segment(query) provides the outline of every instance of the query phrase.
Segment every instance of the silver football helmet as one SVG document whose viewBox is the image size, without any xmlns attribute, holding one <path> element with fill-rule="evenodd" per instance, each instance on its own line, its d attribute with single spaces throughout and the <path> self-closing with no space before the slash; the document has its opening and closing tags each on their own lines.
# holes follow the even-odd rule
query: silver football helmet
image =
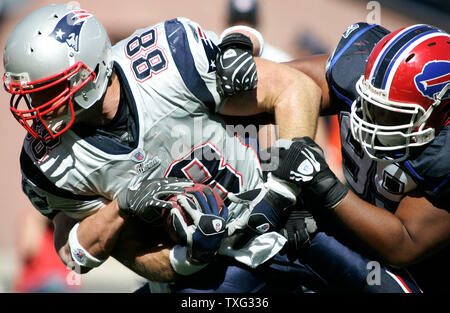
<svg viewBox="0 0 450 313">
<path fill-rule="evenodd" d="M 5 89 L 11 94 L 10 107 L 11 111 L 20 124 L 26 128 L 28 132 L 36 138 L 41 138 L 45 140 L 59 136 L 73 125 L 75 117 L 81 110 L 88 109 L 102 97 L 105 92 L 112 69 L 111 44 L 106 31 L 99 21 L 91 14 L 77 7 L 65 4 L 56 4 L 40 8 L 23 19 L 12 32 L 7 41 L 4 53 L 4 61 L 5 73 L 3 78 Z M 42 133 L 37 131 L 40 122 L 46 131 Z"/>
</svg>

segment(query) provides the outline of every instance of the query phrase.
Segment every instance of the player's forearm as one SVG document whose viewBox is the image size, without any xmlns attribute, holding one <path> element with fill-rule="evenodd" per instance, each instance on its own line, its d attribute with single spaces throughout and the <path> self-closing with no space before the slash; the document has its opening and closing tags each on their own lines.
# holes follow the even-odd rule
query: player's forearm
<svg viewBox="0 0 450 313">
<path fill-rule="evenodd" d="M 142 251 L 132 259 L 127 260 L 121 259 L 124 264 L 129 268 L 139 275 L 147 279 L 158 282 L 172 282 L 178 278 L 179 276 L 173 269 L 170 263 L 169 255 L 170 251 L 169 248 L 160 246 Z M 113 252 L 113 256 L 115 256 Z"/>
<path fill-rule="evenodd" d="M 317 84 L 307 75 L 291 67 L 259 58 L 255 58 L 255 62 L 257 66 L 258 77 L 258 81 L 256 90 L 245 92 L 239 92 L 228 98 L 220 113 L 224 115 L 237 116 L 244 116 L 255 115 L 261 113 L 268 113 L 273 114 L 278 128 L 279 137 L 287 139 L 306 136 L 314 138 L 316 130 L 321 100 L 321 90 Z"/>
<path fill-rule="evenodd" d="M 295 60 L 285 63 L 285 64 L 290 66 L 302 72 L 310 77 L 320 87 L 322 94 L 322 100 L 320 104 L 320 115 L 325 115 L 336 114 L 337 108 L 330 97 L 330 92 L 328 84 L 326 77 L 326 63 L 328 59 L 329 55 L 327 54 L 320 55 L 315 55 Z"/>
<path fill-rule="evenodd" d="M 414 261 L 417 257 L 417 252 L 418 248 L 409 233 L 407 228 L 399 218 L 387 211 L 372 205 L 359 198 L 350 191 L 342 202 L 334 209 L 334 213 L 347 230 L 354 235 L 353 237 L 360 241 L 365 249 L 376 254 L 389 264 L 400 266 L 406 265 Z"/>
<path fill-rule="evenodd" d="M 106 259 L 110 254 L 120 233 L 120 232 L 126 221 L 123 215 L 120 214 L 120 211 L 116 199 L 94 214 L 84 219 L 79 225 L 77 233 L 78 239 L 81 245 L 93 256 L 101 260 Z"/>
<path fill-rule="evenodd" d="M 279 137 L 287 139 L 298 137 L 308 136 L 314 139 L 317 126 L 317 119 L 319 114 L 321 97 L 321 90 L 313 80 L 303 73 L 283 66 L 283 71 L 279 74 L 280 76 L 274 83 L 268 97 L 270 97 L 268 109 L 272 109 L 274 114 L 276 125 L 278 125 Z M 271 80 L 263 78 L 264 81 L 268 82 Z M 269 74 L 266 70 L 263 75 Z"/>
<path fill-rule="evenodd" d="M 80 222 L 78 228 L 74 230 L 74 227 L 78 221 L 69 217 L 62 212 L 58 213 L 53 220 L 55 229 L 54 234 L 54 243 L 55 249 L 63 263 L 67 265 L 71 264 L 74 260 L 73 255 L 80 248 L 90 255 L 100 261 L 108 258 L 113 248 L 122 228 L 125 224 L 125 220 L 119 213 L 116 200 L 100 209 Z M 92 267 L 87 267 L 79 265 L 80 273 L 88 272 Z M 70 237 L 72 229 L 75 236 Z"/>
<path fill-rule="evenodd" d="M 147 279 L 160 282 L 170 282 L 177 278 L 177 276 L 170 263 L 169 253 L 172 245 L 166 242 L 168 240 L 163 238 L 167 236 L 159 229 L 151 229 L 146 225 L 136 220 L 130 220 L 124 227 L 121 232 L 116 244 L 111 253 L 111 256 L 139 275 Z"/>
<path fill-rule="evenodd" d="M 307 82 L 303 79 L 297 80 L 297 83 L 293 82 L 283 92 L 275 106 L 274 112 L 276 125 L 278 125 L 279 136 L 280 138 L 291 139 L 297 137 L 310 136 L 308 137 L 314 138 L 316 133 L 319 108 L 320 97 L 317 90 L 312 82 Z M 300 85 L 304 88 L 299 88 Z"/>
</svg>

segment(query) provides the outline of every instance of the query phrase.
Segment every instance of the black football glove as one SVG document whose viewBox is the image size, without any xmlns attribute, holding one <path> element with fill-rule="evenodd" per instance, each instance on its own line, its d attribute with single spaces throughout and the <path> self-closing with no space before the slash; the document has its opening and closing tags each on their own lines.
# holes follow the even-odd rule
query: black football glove
<svg viewBox="0 0 450 313">
<path fill-rule="evenodd" d="M 291 141 L 284 141 L 287 145 L 282 145 L 278 148 L 279 158 L 279 167 L 271 173 L 276 176 L 299 187 L 304 191 L 303 194 L 312 198 L 316 204 L 315 207 L 323 207 L 329 209 L 333 208 L 341 202 L 348 192 L 348 188 L 342 183 L 338 179 L 328 166 L 325 160 L 322 149 L 309 137 L 304 137 L 300 138 L 295 138 Z"/>
<path fill-rule="evenodd" d="M 295 260 L 300 254 L 302 250 L 309 247 L 311 243 L 312 238 L 317 231 L 317 225 L 315 220 L 310 212 L 306 210 L 302 210 L 298 208 L 294 208 L 287 219 L 285 227 L 279 232 L 287 238 L 287 242 L 284 248 L 287 253 L 288 258 L 291 260 Z"/>
<path fill-rule="evenodd" d="M 119 209 L 128 216 L 135 216 L 148 223 L 154 222 L 161 217 L 161 211 L 164 209 L 172 209 L 172 203 L 164 200 L 167 196 L 184 193 L 187 187 L 191 187 L 195 184 L 187 179 L 181 179 L 173 177 L 165 178 L 157 178 L 149 179 L 150 174 L 144 176 L 133 183 L 127 188 L 119 192 L 117 198 Z"/>
<path fill-rule="evenodd" d="M 233 248 L 238 249 L 247 243 L 254 236 L 273 231 L 279 231 L 284 224 L 292 206 L 296 201 L 296 192 L 283 182 L 273 177 L 269 174 L 267 181 L 259 188 L 251 190 L 238 194 L 228 193 L 228 199 L 233 202 L 244 205 L 248 207 L 247 211 L 238 218 L 234 220 L 227 225 L 228 231 L 228 236 L 238 233 L 240 238 Z"/>
<path fill-rule="evenodd" d="M 250 38 L 240 33 L 232 33 L 227 35 L 218 46 L 220 50 L 216 57 L 216 68 L 217 90 L 219 94 L 223 97 L 231 96 L 241 91 L 248 91 L 256 88 L 257 84 L 257 74 L 256 65 L 253 56 L 253 45 Z"/>
</svg>

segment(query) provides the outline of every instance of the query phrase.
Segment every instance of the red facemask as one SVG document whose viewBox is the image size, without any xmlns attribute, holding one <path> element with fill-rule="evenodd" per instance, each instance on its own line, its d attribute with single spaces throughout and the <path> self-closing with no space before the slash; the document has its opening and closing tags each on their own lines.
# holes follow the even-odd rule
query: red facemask
<svg viewBox="0 0 450 313">
<path fill-rule="evenodd" d="M 25 83 L 9 75 L 5 74 L 3 78 L 6 91 L 12 94 L 10 101 L 10 109 L 13 115 L 16 119 L 33 137 L 45 140 L 57 137 L 69 129 L 74 122 L 75 118 L 74 104 L 72 98 L 73 95 L 90 81 L 94 81 L 96 77 L 95 73 L 81 62 L 77 62 L 72 66 L 65 70 L 55 75 L 42 79 Z M 38 134 L 36 127 L 37 123 L 42 123 L 47 132 L 44 134 Z M 45 99 L 42 104 L 32 105 L 32 98 Z M 49 92 L 52 97 L 48 101 L 45 92 Z"/>
</svg>

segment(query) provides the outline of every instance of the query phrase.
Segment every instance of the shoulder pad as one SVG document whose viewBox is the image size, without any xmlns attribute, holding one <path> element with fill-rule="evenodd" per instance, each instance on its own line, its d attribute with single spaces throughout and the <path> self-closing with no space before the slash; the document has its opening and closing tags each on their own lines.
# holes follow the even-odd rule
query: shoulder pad
<svg viewBox="0 0 450 313">
<path fill-rule="evenodd" d="M 332 95 L 338 103 L 342 104 L 342 108 L 348 110 L 353 102 L 357 97 L 355 85 L 360 76 L 364 74 L 367 60 L 373 48 L 379 40 L 390 32 L 379 25 L 360 22 L 350 25 L 343 34 L 336 48 L 327 61 L 326 70 L 326 76 Z"/>
</svg>

